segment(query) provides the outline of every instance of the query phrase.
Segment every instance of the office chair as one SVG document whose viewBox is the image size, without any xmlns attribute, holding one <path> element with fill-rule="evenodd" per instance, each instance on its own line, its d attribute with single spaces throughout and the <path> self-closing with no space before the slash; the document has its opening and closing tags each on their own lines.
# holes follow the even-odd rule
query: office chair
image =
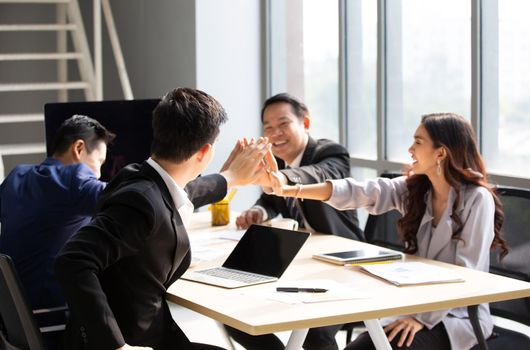
<svg viewBox="0 0 530 350">
<path fill-rule="evenodd" d="M 39 329 L 35 320 L 34 314 L 39 314 L 58 311 L 67 309 L 65 307 L 37 310 L 32 311 L 27 300 L 13 263 L 10 257 L 0 253 L 0 350 L 45 350 L 41 332 L 51 332 L 64 330 L 65 326 L 61 325 L 45 327 Z"/>
<path fill-rule="evenodd" d="M 369 215 L 364 230 L 366 239 L 368 243 L 399 251 L 403 251 L 405 248 L 401 240 L 397 230 L 397 221 L 401 218 L 401 214 L 397 210 L 393 210 L 379 215 Z M 393 178 L 401 176 L 401 173 L 393 172 L 384 172 L 379 176 L 387 178 Z"/>
<path fill-rule="evenodd" d="M 504 276 L 530 282 L 530 257 L 528 253 L 530 246 L 530 190 L 518 188 L 498 186 L 497 192 L 503 205 L 505 219 L 502 230 L 509 247 L 509 253 L 500 264 L 496 253 L 491 253 L 490 260 L 490 272 Z M 471 350 L 484 349 L 530 349 L 530 338 L 524 334 L 494 325 L 493 334 L 486 342 L 478 333 L 477 338 L 480 343 Z M 513 300 L 490 303 L 490 310 L 492 315 L 508 319 L 530 326 L 530 298 L 521 298 Z M 470 313 L 470 318 L 476 318 Z"/>
</svg>

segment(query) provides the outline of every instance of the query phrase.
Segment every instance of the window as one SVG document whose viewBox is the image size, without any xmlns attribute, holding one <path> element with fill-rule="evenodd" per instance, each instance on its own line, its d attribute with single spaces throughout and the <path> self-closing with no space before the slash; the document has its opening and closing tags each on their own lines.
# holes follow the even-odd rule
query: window
<svg viewBox="0 0 530 350">
<path fill-rule="evenodd" d="M 377 38 L 377 2 L 372 0 L 362 0 L 358 1 L 346 2 L 346 46 L 347 82 L 346 91 L 348 123 L 347 138 L 350 155 L 356 158 L 377 159 Z"/>
<path fill-rule="evenodd" d="M 387 45 L 387 110 L 388 160 L 409 162 L 410 158 L 407 150 L 412 142 L 412 136 L 420 121 L 422 115 L 435 112 L 454 112 L 470 119 L 471 93 L 471 2 L 467 0 L 404 0 L 396 2 L 389 2 L 388 10 Z"/>
<path fill-rule="evenodd" d="M 350 151 L 353 174 L 360 178 L 387 170 L 398 170 L 411 161 L 408 151 L 415 130 L 424 114 L 439 112 L 454 112 L 467 118 L 475 129 L 491 180 L 495 183 L 530 188 L 530 63 L 530 22 L 527 17 L 530 12 L 530 1 L 525 0 L 292 0 L 270 0 L 269 92 L 288 91 L 305 99 L 313 115 L 313 135 L 343 141 Z M 344 129 L 338 131 L 339 125 L 346 125 Z M 339 117 L 339 105 L 344 114 Z"/>
<path fill-rule="evenodd" d="M 489 171 L 502 174 L 528 177 L 530 173 L 530 68 L 530 23 L 527 18 L 530 11 L 530 3 L 525 0 L 503 0 L 498 2 L 498 49 L 494 47 L 487 51 L 490 55 L 499 55 L 490 59 L 498 60 L 498 103 L 494 111 L 486 111 L 492 115 L 483 125 L 483 151 Z M 493 37 L 484 40 L 493 40 L 497 38 Z"/>
<path fill-rule="evenodd" d="M 338 141 L 339 109 L 338 91 L 339 83 L 338 55 L 339 51 L 338 0 L 291 0 L 287 1 L 271 0 L 270 5 L 271 20 L 270 25 L 270 95 L 282 92 L 288 92 L 302 99 L 308 107 L 312 118 L 311 135 L 316 138 L 327 138 Z"/>
</svg>

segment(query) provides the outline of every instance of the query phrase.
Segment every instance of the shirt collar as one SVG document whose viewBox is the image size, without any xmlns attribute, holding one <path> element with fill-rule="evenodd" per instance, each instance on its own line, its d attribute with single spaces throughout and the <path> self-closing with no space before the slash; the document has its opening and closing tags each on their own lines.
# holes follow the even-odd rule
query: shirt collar
<svg viewBox="0 0 530 350">
<path fill-rule="evenodd" d="M 183 206 L 191 204 L 187 194 L 161 166 L 154 160 L 150 157 L 147 162 L 162 178 L 168 189 L 174 202 L 176 210 L 180 210 Z"/>
<path fill-rule="evenodd" d="M 296 168 L 300 167 L 300 164 L 304 153 L 308 143 L 309 137 L 306 132 L 306 135 L 303 149 L 301 151 L 290 164 L 287 164 L 286 162 L 286 166 L 288 166 L 291 168 Z"/>
<path fill-rule="evenodd" d="M 53 157 L 47 157 L 42 163 L 42 165 L 62 165 L 62 163 L 57 159 Z"/>
</svg>

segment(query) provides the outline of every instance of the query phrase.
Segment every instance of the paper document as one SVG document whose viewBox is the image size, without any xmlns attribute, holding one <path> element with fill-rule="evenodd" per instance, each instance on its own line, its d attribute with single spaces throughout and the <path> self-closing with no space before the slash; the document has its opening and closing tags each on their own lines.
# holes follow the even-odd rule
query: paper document
<svg viewBox="0 0 530 350">
<path fill-rule="evenodd" d="M 422 284 L 444 283 L 453 282 L 463 282 L 464 280 L 454 272 L 448 269 L 433 265 L 420 262 L 396 262 L 391 264 L 373 265 L 363 265 L 361 269 L 371 274 L 386 280 L 398 286 Z"/>
<path fill-rule="evenodd" d="M 200 263 L 212 261 L 217 259 L 222 256 L 226 255 L 226 251 L 222 249 L 217 249 L 213 247 L 214 244 L 225 243 L 226 240 L 215 237 L 209 233 L 207 234 L 189 235 L 190 245 L 192 253 L 192 257 L 191 266 L 195 266 Z"/>
<path fill-rule="evenodd" d="M 359 288 L 341 284 L 332 280 L 304 280 L 302 281 L 283 281 L 272 286 L 267 286 L 262 289 L 245 292 L 242 294 L 251 295 L 255 297 L 277 301 L 290 304 L 328 302 L 353 299 L 364 299 L 369 298 L 369 294 Z M 276 291 L 277 287 L 319 288 L 328 289 L 328 291 L 323 293 L 301 293 L 280 292 Z"/>
<path fill-rule="evenodd" d="M 205 233 L 197 234 L 193 234 L 189 235 L 191 245 L 197 245 L 195 246 L 204 245 L 209 245 L 221 243 L 225 243 L 227 239 L 228 240 L 235 241 L 239 241 L 245 233 L 245 230 L 227 229 L 229 230 L 216 231 Z"/>
<path fill-rule="evenodd" d="M 227 240 L 239 241 L 245 233 L 247 231 L 243 230 L 225 230 L 223 231 L 217 232 L 216 231 L 214 236 L 217 238 Z"/>
<path fill-rule="evenodd" d="M 221 257 L 226 255 L 226 251 L 219 249 L 214 249 L 206 247 L 192 247 L 192 260 L 189 267 L 193 267 L 201 263 L 213 261 Z"/>
</svg>

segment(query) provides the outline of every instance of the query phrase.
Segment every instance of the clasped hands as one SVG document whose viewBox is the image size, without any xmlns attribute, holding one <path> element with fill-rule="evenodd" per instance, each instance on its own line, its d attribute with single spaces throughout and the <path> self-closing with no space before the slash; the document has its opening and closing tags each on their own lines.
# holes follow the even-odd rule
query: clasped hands
<svg viewBox="0 0 530 350">
<path fill-rule="evenodd" d="M 253 184 L 260 185 L 269 193 L 273 193 L 281 196 L 283 185 L 287 184 L 287 178 L 278 169 L 277 163 L 271 151 L 271 145 L 266 137 L 261 137 L 257 139 L 238 139 L 234 147 L 229 156 L 221 168 L 220 173 L 226 177 L 229 186 L 235 186 Z"/>
</svg>

